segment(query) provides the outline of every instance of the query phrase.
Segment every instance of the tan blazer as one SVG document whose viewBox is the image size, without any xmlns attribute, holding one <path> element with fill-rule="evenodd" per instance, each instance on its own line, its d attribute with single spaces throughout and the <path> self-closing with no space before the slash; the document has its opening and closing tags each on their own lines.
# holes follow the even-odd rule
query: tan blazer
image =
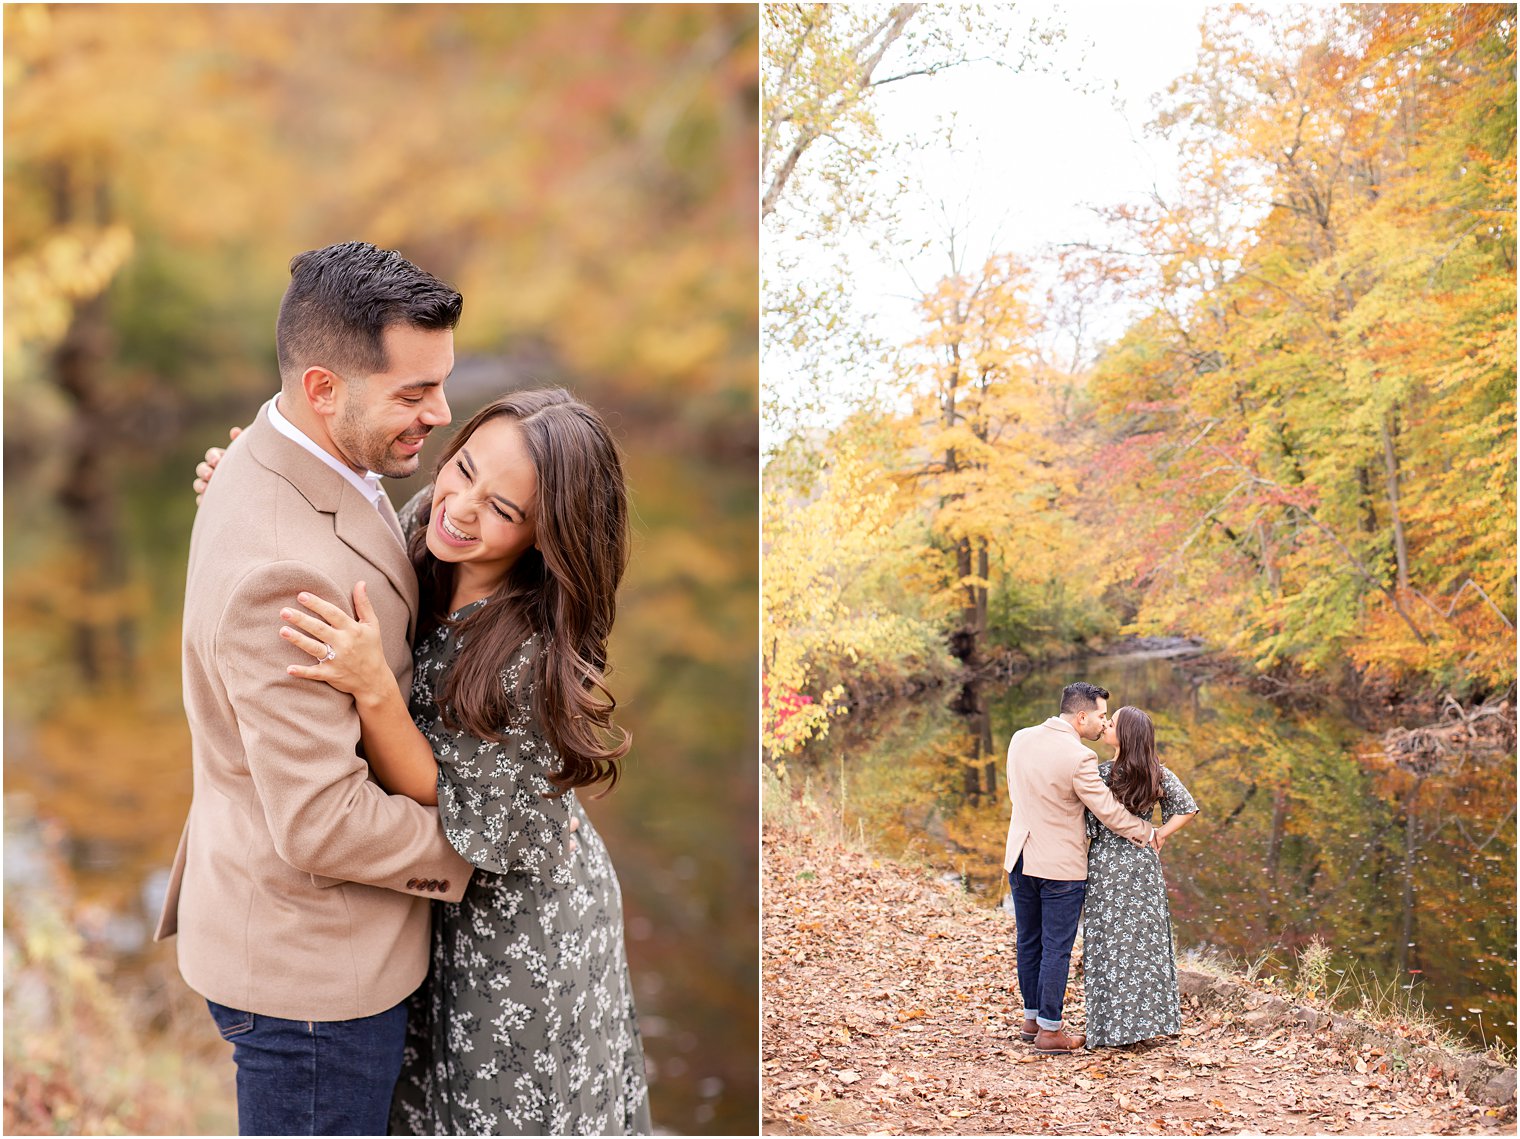
<svg viewBox="0 0 1520 1139">
<path fill-rule="evenodd" d="M 214 1002 L 258 1014 L 298 1020 L 346 1020 L 380 1013 L 406 998 L 424 979 L 428 963 L 430 899 L 460 899 L 473 868 L 446 841 L 435 809 L 381 790 L 358 752 L 359 720 L 351 697 L 322 683 L 289 677 L 285 666 L 311 659 L 279 637 L 281 607 L 295 607 L 299 590 L 313 592 L 350 612 L 353 583 L 364 579 L 383 632 L 385 655 L 404 691 L 408 691 L 418 586 L 394 525 L 346 479 L 271 426 L 266 409 L 226 452 L 195 519 L 190 548 L 183 630 L 183 698 L 192 738 L 193 796 L 155 940 L 178 933 L 178 961 L 188 986 Z"/>
<path fill-rule="evenodd" d="M 1067 881 L 1087 880 L 1087 843 L 1083 807 L 1090 809 L 1100 822 L 1123 837 L 1145 840 L 1153 827 L 1124 809 L 1099 776 L 1097 756 L 1083 744 L 1074 727 L 1058 716 L 1014 733 L 1008 749 L 1008 784 L 1012 810 L 1005 851 L 1005 871 L 1012 871 L 1021 851 L 1024 857 L 1022 872 L 1033 877 Z"/>
</svg>

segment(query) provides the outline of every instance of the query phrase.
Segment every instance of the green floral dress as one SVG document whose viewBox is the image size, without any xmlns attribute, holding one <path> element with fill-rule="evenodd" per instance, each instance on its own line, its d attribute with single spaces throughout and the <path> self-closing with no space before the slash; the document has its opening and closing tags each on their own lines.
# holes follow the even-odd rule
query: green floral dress
<svg viewBox="0 0 1520 1139">
<path fill-rule="evenodd" d="M 1181 1032 L 1181 1016 L 1174 948 L 1166 888 L 1159 855 L 1152 847 L 1139 847 L 1104 827 L 1090 812 L 1084 812 L 1089 845 L 1087 890 L 1083 914 L 1083 965 L 1087 1047 L 1114 1046 Z M 1177 815 L 1195 813 L 1199 808 L 1178 778 L 1163 766 L 1162 823 Z M 1113 766 L 1111 762 L 1100 764 L 1099 775 L 1108 784 Z"/>
<path fill-rule="evenodd" d="M 402 1074 L 392 1103 L 391 1134 L 448 1135 L 647 1135 L 651 1129 L 644 1061 L 625 952 L 620 886 L 606 847 L 572 790 L 556 796 L 546 776 L 560 765 L 532 710 L 532 665 L 540 646 L 536 635 L 520 647 L 501 676 L 519 711 L 508 724 L 504 741 L 496 744 L 443 726 L 433 697 L 458 650 L 457 628 L 449 624 L 416 645 L 411 712 L 437 755 L 439 814 L 452 845 L 477 868 L 460 903 L 433 902 L 431 964 L 428 978 L 411 999 Z M 570 818 L 579 819 L 578 850 L 569 850 Z M 486 602 L 480 601 L 452 615 L 460 618 Z"/>
</svg>

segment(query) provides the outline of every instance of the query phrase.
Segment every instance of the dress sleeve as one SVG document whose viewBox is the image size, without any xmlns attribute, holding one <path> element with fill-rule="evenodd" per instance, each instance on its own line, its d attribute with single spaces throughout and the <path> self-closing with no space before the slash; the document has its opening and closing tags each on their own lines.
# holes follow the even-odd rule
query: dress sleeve
<svg viewBox="0 0 1520 1139">
<path fill-rule="evenodd" d="M 1196 813 L 1199 809 L 1195 801 L 1181 782 L 1169 769 L 1163 768 L 1163 783 L 1161 804 L 1163 824 L 1175 816 Z"/>
<path fill-rule="evenodd" d="M 560 769 L 561 762 L 542 732 L 533 709 L 532 667 L 539 645 L 536 635 L 521 646 L 502 673 L 502 680 L 516 708 L 499 742 L 482 740 L 465 732 L 437 731 L 439 767 L 438 791 L 439 813 L 446 836 L 460 854 L 477 867 L 497 873 L 519 874 L 548 881 L 569 881 L 566 854 L 573 790 L 560 795 L 547 776 Z"/>
<path fill-rule="evenodd" d="M 413 496 L 398 512 L 398 518 L 405 538 L 408 544 L 416 530 L 428 524 L 433 488 L 432 484 L 428 484 Z"/>
</svg>

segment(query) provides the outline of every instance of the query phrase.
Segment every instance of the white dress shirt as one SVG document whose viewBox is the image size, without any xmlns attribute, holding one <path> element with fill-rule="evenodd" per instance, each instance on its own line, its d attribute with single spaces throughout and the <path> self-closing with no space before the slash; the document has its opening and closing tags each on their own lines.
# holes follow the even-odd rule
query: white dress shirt
<svg viewBox="0 0 1520 1139">
<path fill-rule="evenodd" d="M 350 467 L 322 448 L 279 412 L 277 396 L 269 402 L 269 420 L 276 430 L 292 440 L 346 478 L 370 503 L 378 508 L 382 490 L 380 485 L 381 475 L 372 471 L 361 476 Z"/>
</svg>

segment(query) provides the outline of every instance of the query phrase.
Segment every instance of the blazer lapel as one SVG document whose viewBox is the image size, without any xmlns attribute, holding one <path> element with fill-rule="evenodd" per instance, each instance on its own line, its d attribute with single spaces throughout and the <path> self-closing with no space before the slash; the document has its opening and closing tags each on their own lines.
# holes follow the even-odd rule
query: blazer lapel
<svg viewBox="0 0 1520 1139">
<path fill-rule="evenodd" d="M 280 433 L 268 420 L 267 409 L 261 409 L 253 425 L 234 445 L 247 442 L 255 459 L 290 482 L 307 500 L 315 511 L 333 515 L 335 534 L 358 555 L 381 571 L 405 602 L 408 614 L 408 642 L 413 639 L 419 602 L 416 577 L 405 550 L 393 508 L 383 494 L 381 503 L 373 506 L 358 489 L 295 442 Z"/>
<path fill-rule="evenodd" d="M 397 514 L 387 494 L 383 492 L 377 505 L 380 514 L 397 539 L 405 549 L 406 539 Z"/>
<path fill-rule="evenodd" d="M 384 497 L 378 507 L 371 505 L 357 489 L 344 482 L 342 499 L 334 517 L 335 533 L 357 553 L 380 569 L 404 600 L 408 611 L 408 642 L 414 638 L 418 601 L 417 577 L 399 537 L 399 522 L 393 529 L 381 512 L 390 505 Z"/>
</svg>

